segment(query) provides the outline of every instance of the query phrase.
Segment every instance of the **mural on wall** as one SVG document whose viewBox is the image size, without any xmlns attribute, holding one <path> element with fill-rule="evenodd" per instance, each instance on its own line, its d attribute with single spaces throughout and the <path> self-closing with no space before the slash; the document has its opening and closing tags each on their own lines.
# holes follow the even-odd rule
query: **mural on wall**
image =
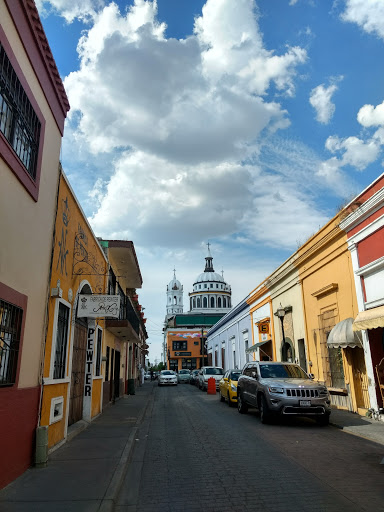
<svg viewBox="0 0 384 512">
<path fill-rule="evenodd" d="M 75 236 L 73 258 L 73 275 L 91 275 L 100 276 L 95 287 L 95 291 L 102 294 L 104 290 L 102 277 L 105 275 L 106 269 L 104 262 L 100 264 L 97 259 L 96 255 L 98 251 L 95 243 L 93 241 L 93 246 L 89 250 L 88 242 L 88 238 L 80 222 L 78 225 L 78 230 Z"/>
<path fill-rule="evenodd" d="M 175 336 L 185 338 L 200 338 L 201 336 L 201 332 L 187 333 L 176 333 L 170 332 L 169 335 L 171 336 Z M 205 336 L 207 335 L 207 331 L 203 331 L 203 336 Z"/>
<path fill-rule="evenodd" d="M 70 209 L 68 203 L 68 197 L 67 197 L 61 201 L 62 213 L 62 230 L 61 239 L 58 243 L 59 249 L 59 253 L 57 263 L 56 270 L 58 270 L 60 264 L 60 273 L 67 275 L 66 261 L 69 252 L 67 248 L 67 241 L 68 227 L 70 220 Z"/>
</svg>

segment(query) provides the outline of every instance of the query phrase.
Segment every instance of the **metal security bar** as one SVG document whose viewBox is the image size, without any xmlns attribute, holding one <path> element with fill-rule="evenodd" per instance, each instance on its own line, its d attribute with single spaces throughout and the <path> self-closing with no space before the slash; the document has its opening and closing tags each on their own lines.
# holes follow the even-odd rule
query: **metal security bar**
<svg viewBox="0 0 384 512">
<path fill-rule="evenodd" d="M 41 124 L 8 58 L 1 44 L 0 45 L 0 130 L 8 141 L 28 173 L 34 181 L 36 179 L 37 159 L 38 154 Z"/>
<path fill-rule="evenodd" d="M 56 342 L 54 368 L 53 379 L 63 379 L 66 375 L 67 348 L 68 340 L 68 332 L 69 308 L 60 302 L 59 306 L 57 327 Z"/>
<path fill-rule="evenodd" d="M 20 308 L 0 299 L 0 386 L 8 386 L 15 383 L 18 359 L 19 348 L 22 320 L 23 310 Z"/>
</svg>

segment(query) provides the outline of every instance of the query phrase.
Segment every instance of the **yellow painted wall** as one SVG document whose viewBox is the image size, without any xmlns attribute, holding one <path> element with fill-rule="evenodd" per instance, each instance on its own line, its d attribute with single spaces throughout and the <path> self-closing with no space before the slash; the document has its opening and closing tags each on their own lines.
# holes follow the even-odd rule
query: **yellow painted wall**
<svg viewBox="0 0 384 512">
<path fill-rule="evenodd" d="M 107 269 L 107 263 L 102 250 L 99 246 L 65 177 L 61 175 L 55 231 L 51 280 L 49 289 L 56 288 L 59 279 L 63 299 L 71 304 L 71 316 L 69 339 L 67 350 L 67 362 L 66 381 L 70 380 L 69 370 L 71 361 L 70 356 L 73 323 L 76 313 L 73 309 L 75 298 L 82 282 L 86 280 L 94 293 L 104 293 L 105 289 Z M 44 368 L 44 379 L 52 384 L 52 378 L 51 357 L 54 344 L 53 336 L 54 332 L 54 315 L 57 298 L 50 297 L 48 307 L 48 324 L 45 353 Z M 49 427 L 49 438 L 55 444 L 64 437 L 64 429 L 54 424 Z M 56 386 L 44 386 L 42 408 L 49 411 L 52 393 Z M 94 399 L 95 403 L 100 403 L 101 385 L 98 383 L 92 393 L 92 410 Z M 104 320 L 96 322 L 104 327 Z M 64 384 L 68 390 L 69 384 Z"/>
<path fill-rule="evenodd" d="M 64 399 L 63 414 L 63 418 L 59 421 L 49 426 L 48 433 L 48 447 L 50 448 L 60 442 L 64 437 L 65 424 L 67 405 L 67 399 L 68 383 L 63 383 L 44 386 L 44 390 L 41 417 L 41 425 L 44 426 L 49 425 L 51 404 L 51 399 L 62 396 Z"/>
<path fill-rule="evenodd" d="M 97 378 L 99 379 L 93 379 L 92 400 L 92 405 L 91 414 L 92 418 L 98 415 L 101 411 L 100 403 L 100 398 L 102 391 L 102 389 L 103 379 Z"/>
<path fill-rule="evenodd" d="M 309 370 L 318 379 L 326 381 L 329 376 L 329 366 L 326 359 L 327 350 L 325 331 L 330 329 L 323 327 L 329 324 L 336 324 L 340 321 L 350 317 L 354 318 L 358 311 L 351 259 L 347 246 L 347 239 L 345 234 L 338 228 L 339 216 L 336 216 L 298 250 L 298 257 L 295 263 L 299 271 L 299 277 L 302 287 L 307 346 L 308 350 L 307 359 L 313 363 Z M 345 384 L 351 386 L 351 394 L 352 406 L 356 411 L 356 403 L 354 385 L 352 375 L 352 369 L 346 358 L 344 350 L 342 351 L 345 380 Z M 320 316 L 327 312 L 330 320 L 324 320 Z"/>
</svg>

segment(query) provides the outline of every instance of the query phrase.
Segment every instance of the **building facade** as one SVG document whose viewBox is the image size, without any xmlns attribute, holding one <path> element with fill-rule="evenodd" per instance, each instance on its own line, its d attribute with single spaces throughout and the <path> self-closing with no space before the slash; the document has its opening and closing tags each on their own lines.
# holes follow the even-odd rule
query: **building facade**
<svg viewBox="0 0 384 512">
<path fill-rule="evenodd" d="M 1 234 L 4 241 L 0 250 L 0 432 L 2 442 L 2 454 L 0 458 L 0 487 L 4 486 L 22 473 L 33 462 L 36 430 L 38 421 L 42 379 L 41 364 L 44 347 L 47 317 L 46 300 L 50 278 L 49 273 L 59 177 L 59 158 L 65 118 L 70 107 L 37 11 L 33 1 L 19 0 L 0 0 L 0 182 Z"/>
<path fill-rule="evenodd" d="M 368 380 L 368 390 L 371 406 L 376 411 L 383 411 L 384 389 L 384 233 L 384 175 L 382 175 L 363 191 L 349 206 L 349 214 L 340 222 L 340 227 L 347 233 L 349 250 L 351 255 L 354 279 L 357 296 L 358 313 L 353 323 L 353 330 L 361 334 Z M 364 378 L 358 372 L 355 379 Z"/>
</svg>

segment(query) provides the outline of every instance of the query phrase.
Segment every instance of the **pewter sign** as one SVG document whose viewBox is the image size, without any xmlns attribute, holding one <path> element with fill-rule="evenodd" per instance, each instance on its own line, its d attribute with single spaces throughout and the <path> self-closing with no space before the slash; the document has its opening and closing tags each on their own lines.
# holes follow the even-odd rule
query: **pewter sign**
<svg viewBox="0 0 384 512">
<path fill-rule="evenodd" d="M 79 295 L 77 316 L 80 317 L 96 318 L 101 317 L 106 317 L 119 318 L 120 304 L 120 295 Z"/>
</svg>

